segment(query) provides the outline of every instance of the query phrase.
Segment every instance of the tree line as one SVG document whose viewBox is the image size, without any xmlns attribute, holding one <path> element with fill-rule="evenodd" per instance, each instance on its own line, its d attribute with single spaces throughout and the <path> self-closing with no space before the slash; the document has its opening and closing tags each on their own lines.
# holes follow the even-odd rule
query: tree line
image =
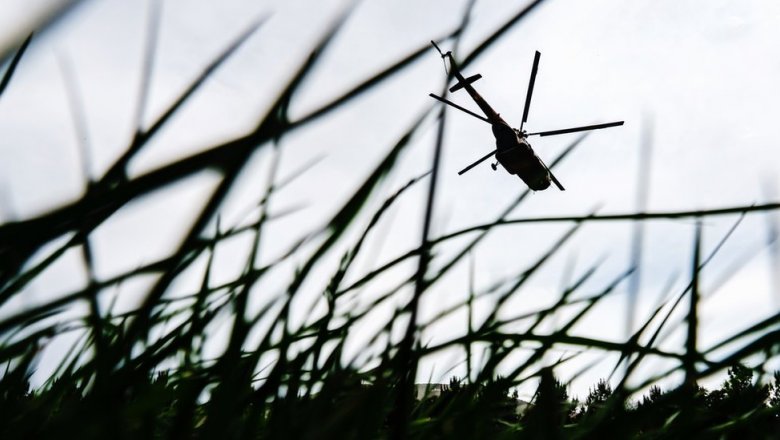
<svg viewBox="0 0 780 440">
<path fill-rule="evenodd" d="M 511 380 L 499 377 L 473 382 L 453 378 L 437 392 L 418 397 L 410 415 L 409 436 L 416 438 L 521 438 L 546 439 L 581 438 L 774 438 L 780 431 L 780 372 L 768 383 L 760 383 L 750 368 L 738 363 L 729 369 L 727 378 L 718 389 L 708 390 L 696 384 L 686 385 L 665 392 L 656 385 L 636 401 L 604 380 L 599 380 L 582 401 L 570 396 L 567 387 L 548 370 L 541 370 L 538 389 L 529 403 L 520 401 Z M 83 438 L 98 438 L 108 423 L 129 438 L 173 438 L 185 433 L 188 438 L 207 438 L 201 430 L 205 420 L 220 412 L 207 401 L 188 409 L 182 407 L 194 383 L 208 379 L 195 373 L 164 372 L 139 382 L 123 395 L 105 396 L 92 384 L 60 379 L 41 389 L 31 390 L 27 377 L 4 376 L 0 382 L 0 435 L 3 439 L 58 436 L 78 433 Z M 318 389 L 290 394 L 280 393 L 264 401 L 245 400 L 240 410 L 225 417 L 225 423 L 245 428 L 237 430 L 256 433 L 252 438 L 388 438 L 397 410 L 394 404 L 399 383 L 388 377 L 372 377 L 364 373 L 342 370 L 326 377 Z"/>
</svg>

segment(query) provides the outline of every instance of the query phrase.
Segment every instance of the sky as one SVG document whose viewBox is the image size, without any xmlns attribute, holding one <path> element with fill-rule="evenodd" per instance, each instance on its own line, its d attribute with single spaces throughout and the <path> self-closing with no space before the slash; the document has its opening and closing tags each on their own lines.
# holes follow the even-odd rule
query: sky
<svg viewBox="0 0 780 440">
<path fill-rule="evenodd" d="M 647 211 L 666 211 L 719 208 L 778 200 L 780 156 L 775 125 L 780 113 L 780 4 L 769 0 L 695 2 L 690 0 L 577 2 L 548 0 L 464 70 L 464 75 L 483 74 L 475 87 L 510 124 L 519 125 L 534 50 L 542 52 L 527 129 L 539 131 L 625 119 L 625 126 L 592 132 L 554 172 L 567 190 L 534 193 L 511 218 L 636 211 L 640 167 L 648 170 Z M 147 106 L 139 114 L 138 103 L 142 63 L 152 1 L 82 1 L 67 17 L 35 39 L 0 103 L 0 222 L 29 218 L 79 198 L 89 178 L 98 178 L 128 144 L 138 120 L 147 126 L 228 43 L 254 22 L 262 20 L 260 28 L 215 74 L 129 168 L 134 177 L 252 129 L 278 92 L 346 3 L 341 1 L 168 0 L 162 5 Z M 269 259 L 307 231 L 320 227 L 422 111 L 432 104 L 428 93 L 441 91 L 447 72 L 433 48 L 430 54 L 337 112 L 285 137 L 280 143 L 280 176 L 289 176 L 315 159 L 316 165 L 294 180 L 271 205 L 272 212 L 293 212 L 271 225 L 271 239 L 261 251 Z M 454 30 L 467 2 L 363 0 L 357 6 L 290 107 L 293 118 L 303 116 L 413 50 Z M 702 347 L 775 311 L 780 301 L 766 244 L 768 225 L 779 218 L 754 213 L 745 218 L 703 275 Z M 98 278 L 106 278 L 171 253 L 218 180 L 216 173 L 204 172 L 126 206 L 93 233 Z M 515 176 L 492 171 L 486 163 L 459 177 L 456 171 L 494 148 L 489 126 L 454 110 L 448 110 L 432 231 L 435 236 L 494 220 L 525 188 Z M 533 279 L 511 307 L 521 314 L 556 300 L 566 270 L 579 275 L 594 263 L 603 262 L 585 289 L 594 294 L 629 266 L 632 223 L 595 223 L 584 226 Z M 680 291 L 688 281 L 695 224 L 693 220 L 646 222 L 638 321 L 665 296 Z M 481 243 L 472 257 L 478 290 L 533 263 L 571 224 L 503 226 Z M 379 226 L 358 266 L 365 272 L 419 245 L 426 187 L 414 188 Z M 219 213 L 224 225 L 237 225 L 257 214 L 251 210 L 267 180 L 273 154 L 264 147 L 253 156 Z M 86 280 L 75 251 L 49 270 L 0 315 L 79 288 Z M 412 177 L 430 170 L 436 121 L 429 117 L 370 206 L 375 207 Z M 468 52 L 528 1 L 479 0 L 456 55 Z M 625 335 L 626 295 L 623 291 L 597 308 L 577 329 L 579 333 L 618 341 Z M 2 17 L 14 26 L 0 26 L 0 47 L 10 47 L 51 7 L 69 2 L 40 0 L 34 4 L 14 0 Z M 465 297 L 469 268 L 465 264 L 424 299 L 422 319 Z M 247 251 L 247 240 L 236 240 L 218 249 L 216 281 L 234 278 Z M 456 355 L 433 358 L 421 368 L 421 375 L 445 382 L 449 374 L 464 374 Z M 703 226 L 703 252 L 709 253 L 737 220 L 737 216 L 706 219 Z M 538 155 L 548 162 L 578 137 L 574 134 L 530 139 Z M 462 330 L 462 316 L 444 322 L 422 337 L 429 341 L 443 340 Z M 117 289 L 129 308 L 153 277 L 125 283 Z M 67 93 L 73 93 L 82 104 L 84 131 L 79 133 Z M 587 389 L 605 370 L 596 370 L 571 384 L 576 391 Z M 196 285 L 196 275 L 184 275 L 173 289 L 184 292 Z M 450 98 L 466 107 L 477 109 L 462 92 Z M 650 164 L 640 162 L 642 142 L 649 144 Z M 315 293 L 327 270 L 306 288 Z M 377 293 L 393 283 L 380 279 L 373 288 Z M 444 246 L 442 256 L 458 248 Z"/>
</svg>

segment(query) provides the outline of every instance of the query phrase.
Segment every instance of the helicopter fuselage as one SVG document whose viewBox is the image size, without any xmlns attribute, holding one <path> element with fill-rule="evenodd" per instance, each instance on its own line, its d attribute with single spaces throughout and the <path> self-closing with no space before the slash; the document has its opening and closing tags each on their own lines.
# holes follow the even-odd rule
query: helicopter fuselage
<svg viewBox="0 0 780 440">
<path fill-rule="evenodd" d="M 505 124 L 493 124 L 492 129 L 496 142 L 497 153 L 496 158 L 506 171 L 521 178 L 531 190 L 539 191 L 547 189 L 551 183 L 550 173 L 535 153 L 530 145 L 522 134 Z"/>
</svg>

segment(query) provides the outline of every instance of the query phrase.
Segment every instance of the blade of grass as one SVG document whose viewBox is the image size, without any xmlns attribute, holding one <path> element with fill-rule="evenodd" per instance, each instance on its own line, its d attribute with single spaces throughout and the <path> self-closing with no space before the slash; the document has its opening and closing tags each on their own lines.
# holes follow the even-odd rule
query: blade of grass
<svg viewBox="0 0 780 440">
<path fill-rule="evenodd" d="M 634 333 L 636 306 L 640 292 L 642 268 L 642 256 L 644 248 L 644 222 L 636 221 L 633 226 L 631 245 L 631 267 L 637 268 L 629 282 L 625 334 L 627 338 Z M 640 146 L 637 179 L 636 212 L 646 212 L 649 195 L 652 160 L 652 121 L 646 117 L 642 129 L 642 139 Z"/>
<path fill-rule="evenodd" d="M 689 307 L 687 320 L 688 326 L 686 340 L 686 354 L 684 362 L 685 372 L 685 382 L 690 386 L 695 385 L 696 371 L 696 367 L 695 363 L 699 354 L 697 349 L 698 333 L 698 320 L 699 286 L 700 260 L 701 248 L 701 222 L 697 220 L 694 247 L 694 252 L 692 262 L 692 273 L 691 292 L 689 298 Z"/>
<path fill-rule="evenodd" d="M 759 205 L 755 204 L 750 205 L 706 210 L 697 210 L 645 213 L 604 214 L 600 215 L 535 217 L 529 218 L 511 219 L 468 227 L 442 236 L 436 240 L 446 240 L 477 231 L 483 231 L 498 226 L 532 223 L 583 222 L 622 221 L 642 221 L 664 219 L 702 218 L 716 216 L 753 213 L 780 210 L 780 203 L 768 203 Z"/>
<path fill-rule="evenodd" d="M 20 40 L 34 31 L 40 37 L 44 35 L 57 23 L 67 16 L 80 5 L 86 2 L 83 0 L 62 0 L 46 11 L 40 10 L 36 22 L 31 24 L 31 29 L 21 30 L 21 35 L 11 36 L 3 41 L 0 41 L 0 60 L 6 60 L 19 44 Z"/>
<path fill-rule="evenodd" d="M 28 37 L 25 39 L 17 50 L 10 62 L 0 82 L 0 98 L 5 91 L 19 64 L 33 37 L 33 33 L 30 33 Z"/>
</svg>

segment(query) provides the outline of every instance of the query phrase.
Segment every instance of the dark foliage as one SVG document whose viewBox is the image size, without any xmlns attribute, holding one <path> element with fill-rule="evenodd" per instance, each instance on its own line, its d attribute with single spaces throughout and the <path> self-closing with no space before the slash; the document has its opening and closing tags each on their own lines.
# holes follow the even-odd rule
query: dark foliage
<svg viewBox="0 0 780 440">
<path fill-rule="evenodd" d="M 649 438 L 687 433 L 695 438 L 772 438 L 780 427 L 776 390 L 780 385 L 777 379 L 768 387 L 753 384 L 751 370 L 739 364 L 729 369 L 729 377 L 719 389 L 708 391 L 696 386 L 693 397 L 681 388 L 665 393 L 653 386 L 635 407 L 622 402 L 611 404 L 616 395 L 605 380 L 600 380 L 592 389 L 582 404 L 569 398 L 566 387 L 547 370 L 542 373 L 536 395 L 530 404 L 519 400 L 511 382 L 500 378 L 480 384 L 464 383 L 454 377 L 448 385 L 432 385 L 428 394 L 420 395 L 415 404 L 409 434 L 413 438 L 495 438 L 518 435 L 522 438 L 537 439 L 569 438 L 576 436 L 616 435 Z M 64 435 L 75 438 L 97 438 L 109 431 L 122 438 L 170 438 L 184 434 L 176 425 L 187 390 L 200 380 L 203 371 L 176 378 L 164 373 L 136 382 L 131 394 L 111 397 L 112 411 L 105 411 L 106 397 L 87 392 L 77 381 L 57 380 L 48 390 L 32 391 L 24 380 L 14 383 L 5 379 L 0 407 L 3 412 L 1 431 L 3 438 L 52 438 Z M 239 437 L 262 438 L 382 438 L 389 435 L 396 390 L 390 383 L 365 374 L 342 371 L 327 378 L 319 391 L 278 396 L 266 402 L 257 402 L 248 397 L 231 417 L 228 430 Z M 207 403 L 196 403 L 189 413 L 186 436 L 192 438 L 210 438 L 208 418 L 214 411 Z M 111 415 L 103 419 L 89 419 L 88 414 Z M 248 396 L 257 390 L 247 389 Z"/>
</svg>

